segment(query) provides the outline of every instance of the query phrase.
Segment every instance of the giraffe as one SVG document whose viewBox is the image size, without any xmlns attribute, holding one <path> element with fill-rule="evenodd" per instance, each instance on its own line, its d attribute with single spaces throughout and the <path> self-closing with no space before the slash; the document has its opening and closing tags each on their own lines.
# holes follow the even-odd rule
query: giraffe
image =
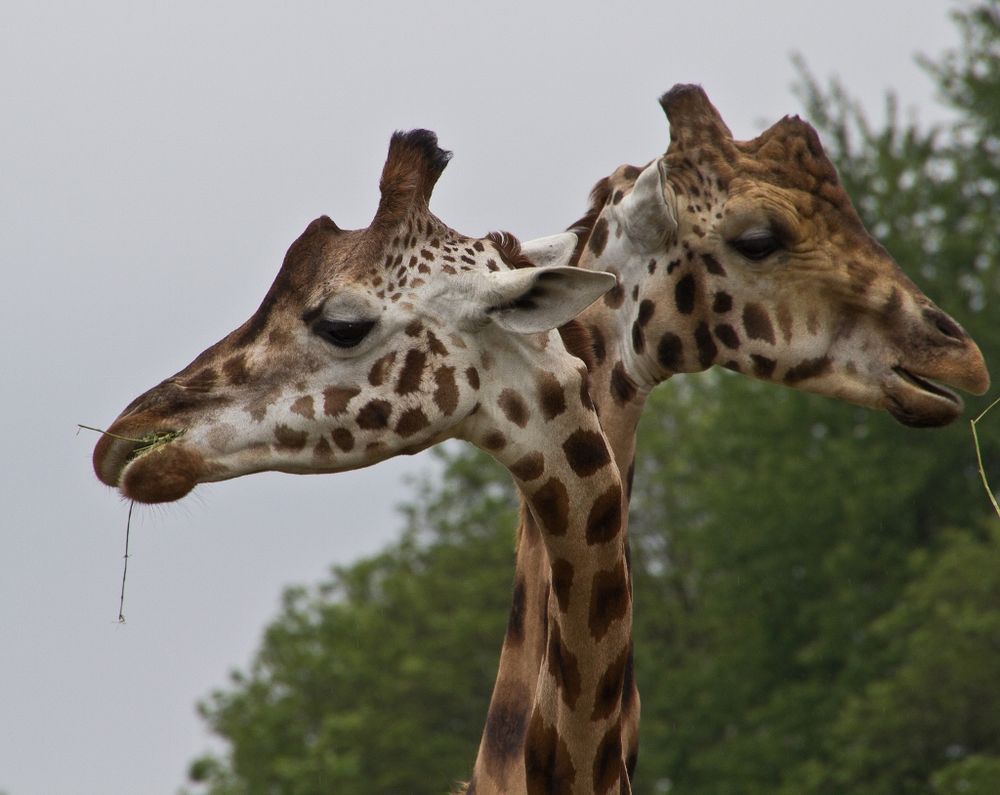
<svg viewBox="0 0 1000 795">
<path fill-rule="evenodd" d="M 516 736 L 508 736 L 497 773 L 506 792 L 629 793 L 620 739 L 620 698 L 630 646 L 631 600 L 624 550 L 623 483 L 590 398 L 585 367 L 567 351 L 556 330 L 615 285 L 611 275 L 565 266 L 575 251 L 573 235 L 535 247 L 530 261 L 514 237 L 500 232 L 475 240 L 449 229 L 428 210 L 431 193 L 450 156 L 428 130 L 394 134 L 382 175 L 379 208 L 367 230 L 343 231 L 326 216 L 313 221 L 291 247 L 259 309 L 241 326 L 196 357 L 190 365 L 133 400 L 97 442 L 92 463 L 99 479 L 132 500 L 150 504 L 180 500 L 198 484 L 269 470 L 297 473 L 336 473 L 422 450 L 447 438 L 462 438 L 487 451 L 510 471 L 523 498 L 524 547 L 537 547 L 548 570 L 545 599 L 530 605 L 546 628 L 540 666 L 520 690 L 508 694 L 514 706 L 528 704 Z M 512 620 L 506 640 L 515 642 L 518 622 Z"/>
<path fill-rule="evenodd" d="M 980 349 L 956 323 L 924 296 L 865 230 L 812 128 L 797 117 L 783 119 L 752 141 L 737 143 L 700 86 L 678 85 L 660 98 L 671 128 L 668 152 L 643 168 L 625 165 L 595 185 L 587 214 L 569 228 L 577 238 L 574 261 L 582 268 L 615 274 L 617 286 L 560 330 L 568 347 L 587 363 L 593 400 L 619 466 L 626 475 L 626 509 L 630 498 L 638 420 L 652 388 L 677 373 L 698 372 L 717 364 L 752 377 L 886 411 L 906 426 L 940 426 L 954 420 L 962 409 L 961 399 L 930 378 L 981 395 L 990 385 Z M 520 630 L 518 644 L 504 644 L 494 694 L 501 718 L 513 712 L 508 696 L 539 667 L 544 625 L 529 620 Z M 622 700 L 622 743 L 630 776 L 634 773 L 638 750 L 639 699 L 629 657 Z M 547 572 L 535 546 L 518 546 L 515 579 L 515 605 L 523 592 L 545 593 Z M 472 781 L 488 779 L 487 760 L 493 755 L 494 709 L 491 705 Z M 529 240 L 523 247 L 529 253 L 537 244 Z"/>
</svg>

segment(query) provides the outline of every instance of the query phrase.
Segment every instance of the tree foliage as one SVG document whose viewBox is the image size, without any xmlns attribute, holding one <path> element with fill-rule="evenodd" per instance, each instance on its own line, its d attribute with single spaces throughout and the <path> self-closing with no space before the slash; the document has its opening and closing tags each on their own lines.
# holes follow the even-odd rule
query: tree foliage
<svg viewBox="0 0 1000 795">
<path fill-rule="evenodd" d="M 637 674 L 644 705 L 637 793 L 831 795 L 835 793 L 985 795 L 1000 788 L 1000 533 L 980 482 L 967 424 L 916 432 L 874 413 L 719 372 L 672 382 L 656 392 L 642 423 L 632 516 Z M 209 793 L 442 793 L 469 772 L 489 698 L 509 600 L 516 512 L 506 475 L 476 451 L 447 449 L 442 477 L 424 485 L 408 507 L 402 540 L 377 557 L 334 570 L 326 583 L 288 591 L 282 612 L 268 628 L 254 664 L 200 707 L 208 723 L 230 745 L 227 755 L 195 761 L 191 778 Z M 866 223 L 922 287 L 979 341 L 988 362 L 1000 362 L 1000 12 L 995 2 L 981 2 L 955 15 L 963 44 L 927 66 L 955 113 L 955 122 L 930 129 L 902 117 L 891 96 L 882 123 L 871 124 L 838 84 L 823 86 L 803 70 L 801 95 Z M 990 481 L 1000 483 L 1000 414 L 979 426 Z M 986 407 L 983 399 L 971 401 L 970 414 Z"/>
</svg>

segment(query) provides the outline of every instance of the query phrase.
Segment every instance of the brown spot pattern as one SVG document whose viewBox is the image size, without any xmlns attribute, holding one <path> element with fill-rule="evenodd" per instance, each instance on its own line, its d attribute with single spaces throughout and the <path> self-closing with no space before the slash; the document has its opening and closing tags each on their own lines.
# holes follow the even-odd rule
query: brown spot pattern
<svg viewBox="0 0 1000 795">
<path fill-rule="evenodd" d="M 671 332 L 665 332 L 662 336 L 657 348 L 657 358 L 662 367 L 671 372 L 677 372 L 681 370 L 683 359 L 683 342 L 679 336 Z"/>
<path fill-rule="evenodd" d="M 588 243 L 588 247 L 595 257 L 599 257 L 603 252 L 606 246 L 608 239 L 608 222 L 606 218 L 602 216 L 595 223 Z"/>
<path fill-rule="evenodd" d="M 775 345 L 776 340 L 773 326 L 769 317 L 764 309 L 759 304 L 748 303 L 744 308 L 742 315 L 743 324 L 748 336 L 752 339 L 763 340 Z"/>
<path fill-rule="evenodd" d="M 329 443 L 325 437 L 321 437 L 314 446 L 313 453 L 314 457 L 321 459 L 326 459 L 330 457 L 333 451 Z"/>
<path fill-rule="evenodd" d="M 557 729 L 546 725 L 541 712 L 535 711 L 530 720 L 524 745 L 525 772 L 528 795 L 573 795 L 576 772 L 566 742 L 559 737 Z"/>
<path fill-rule="evenodd" d="M 441 356 L 448 356 L 448 349 L 436 336 L 432 331 L 428 330 L 427 333 L 427 338 L 429 350 L 434 354 Z"/>
<path fill-rule="evenodd" d="M 594 760 L 593 773 L 594 791 L 596 795 L 602 795 L 611 791 L 620 784 L 624 773 L 622 769 L 622 757 L 621 734 L 619 726 L 612 726 L 606 733 L 599 746 Z"/>
<path fill-rule="evenodd" d="M 233 356 L 226 360 L 222 367 L 223 374 L 230 385 L 245 385 L 250 379 L 250 373 L 246 362 L 246 358 L 244 354 L 240 353 Z"/>
<path fill-rule="evenodd" d="M 783 380 L 787 384 L 794 384 L 807 379 L 816 377 L 825 373 L 831 369 L 832 363 L 828 356 L 821 356 L 815 358 L 803 361 L 789 369 L 786 373 Z"/>
<path fill-rule="evenodd" d="M 793 319 L 790 310 L 786 304 L 780 303 L 776 310 L 778 324 L 785 342 L 791 342 L 793 330 Z"/>
<path fill-rule="evenodd" d="M 292 404 L 291 409 L 292 412 L 310 420 L 314 419 L 315 415 L 314 406 L 314 401 L 312 397 L 307 395 L 299 398 Z"/>
<path fill-rule="evenodd" d="M 507 445 L 507 440 L 504 434 L 498 431 L 494 430 L 487 433 L 483 439 L 483 446 L 487 449 L 495 452 L 503 449 Z"/>
<path fill-rule="evenodd" d="M 520 645 L 524 638 L 524 628 L 526 588 L 523 576 L 518 576 L 513 591 L 511 608 L 508 620 L 506 635 L 506 643 L 513 645 Z"/>
<path fill-rule="evenodd" d="M 324 411 L 327 416 L 336 416 L 344 412 L 351 399 L 360 394 L 360 390 L 356 388 L 334 387 L 328 387 L 324 392 Z"/>
<path fill-rule="evenodd" d="M 720 324 L 715 327 L 714 331 L 715 335 L 726 347 L 734 350 L 739 348 L 740 342 L 739 337 L 734 328 L 728 324 Z"/>
<path fill-rule="evenodd" d="M 616 483 L 596 498 L 589 512 L 586 525 L 586 538 L 589 545 L 609 542 L 617 537 L 622 527 L 622 493 L 620 485 Z"/>
<path fill-rule="evenodd" d="M 637 391 L 635 385 L 631 379 L 626 373 L 622 362 L 618 360 L 612 369 L 610 377 L 610 388 L 611 394 L 617 404 L 620 406 L 632 400 L 635 396 Z"/>
<path fill-rule="evenodd" d="M 413 435 L 426 428 L 430 424 L 428 419 L 421 408 L 415 407 L 403 412 L 400 416 L 396 426 L 396 432 L 401 436 L 405 438 Z"/>
<path fill-rule="evenodd" d="M 678 311 L 682 314 L 692 314 L 694 307 L 695 299 L 696 285 L 694 277 L 689 273 L 682 277 L 675 286 L 675 303 Z"/>
<path fill-rule="evenodd" d="M 763 378 L 767 378 L 772 375 L 776 365 L 776 361 L 771 358 L 756 354 L 752 354 L 751 357 L 754 374 L 759 377 Z"/>
<path fill-rule="evenodd" d="M 537 385 L 540 409 L 545 420 L 551 420 L 565 412 L 566 408 L 565 394 L 559 381 L 549 372 L 543 372 L 538 375 Z"/>
<path fill-rule="evenodd" d="M 565 613 L 569 607 L 574 576 L 574 567 L 568 560 L 557 558 L 551 563 L 551 586 L 556 598 L 561 612 Z"/>
<path fill-rule="evenodd" d="M 538 520 L 546 532 L 552 535 L 561 536 L 566 534 L 568 527 L 569 498 L 565 485 L 556 478 L 551 478 L 529 498 Z"/>
<path fill-rule="evenodd" d="M 575 473 L 581 477 L 589 476 L 605 466 L 610 462 L 610 456 L 607 445 L 601 435 L 593 431 L 578 429 L 568 437 L 562 446 L 568 462 Z"/>
<path fill-rule="evenodd" d="M 510 467 L 512 474 L 519 479 L 523 481 L 530 481 L 536 479 L 542 475 L 544 471 L 544 457 L 542 453 L 536 451 L 523 456 Z"/>
<path fill-rule="evenodd" d="M 440 367 L 435 372 L 436 387 L 434 395 L 434 401 L 443 415 L 450 416 L 458 406 L 458 390 L 454 375 L 454 367 Z"/>
<path fill-rule="evenodd" d="M 387 401 L 380 399 L 376 399 L 370 401 L 362 407 L 357 416 L 357 423 L 360 428 L 370 430 L 376 430 L 386 428 L 392 412 L 392 405 Z"/>
<path fill-rule="evenodd" d="M 548 671 L 554 678 L 563 700 L 570 710 L 574 709 L 582 690 L 581 678 L 577 658 L 562 641 L 559 625 L 555 624 L 549 632 L 549 640 L 546 657 Z"/>
<path fill-rule="evenodd" d="M 718 349 L 706 323 L 702 321 L 695 330 L 695 340 L 699 358 L 699 364 L 703 369 L 709 367 L 714 361 L 718 353 Z"/>
<path fill-rule="evenodd" d="M 624 289 L 619 280 L 617 284 L 603 295 L 603 302 L 610 308 L 615 309 L 621 306 L 624 301 L 625 295 Z"/>
<path fill-rule="evenodd" d="M 619 656 L 611 664 L 599 680 L 595 694 L 593 710 L 589 718 L 593 721 L 609 719 L 622 701 L 625 690 L 625 675 L 627 662 L 630 658 L 630 649 L 623 649 Z"/>
<path fill-rule="evenodd" d="M 411 393 L 419 389 L 426 361 L 426 354 L 420 349 L 410 349 L 407 353 L 395 387 L 396 393 L 401 395 Z"/>
<path fill-rule="evenodd" d="M 344 428 L 337 428 L 332 433 L 332 438 L 334 442 L 343 452 L 348 452 L 354 448 L 354 438 L 352 433 L 348 430 Z"/>
<path fill-rule="evenodd" d="M 712 311 L 719 314 L 727 313 L 732 310 L 733 301 L 731 296 L 726 291 L 719 291 L 715 293 L 713 300 Z"/>
<path fill-rule="evenodd" d="M 508 388 L 501 391 L 497 403 L 509 421 L 522 428 L 526 427 L 530 414 L 529 410 L 522 396 L 514 390 Z"/>
<path fill-rule="evenodd" d="M 278 424 L 273 432 L 277 442 L 277 446 L 281 449 L 292 451 L 298 451 L 303 449 L 308 439 L 308 433 L 305 431 L 296 431 L 283 424 Z"/>
<path fill-rule="evenodd" d="M 497 687 L 497 695 L 490 706 L 484 729 L 483 740 L 485 748 L 484 761 L 487 771 L 494 779 L 502 781 L 510 764 L 520 759 L 523 751 L 531 701 L 531 693 L 523 684 L 516 681 L 499 683 L 504 687 Z"/>
<path fill-rule="evenodd" d="M 380 358 L 372 365 L 368 377 L 369 383 L 373 386 L 380 386 L 384 381 L 396 358 L 396 351 L 391 351 Z"/>
<path fill-rule="evenodd" d="M 725 277 L 727 275 L 725 270 L 721 263 L 710 253 L 703 253 L 702 258 L 708 272 L 714 275 L 717 275 Z"/>
<path fill-rule="evenodd" d="M 623 618 L 626 614 L 630 599 L 627 578 L 623 562 L 613 570 L 599 571 L 595 573 L 592 583 L 588 625 L 595 640 L 599 642 L 606 634 L 612 623 Z"/>
</svg>

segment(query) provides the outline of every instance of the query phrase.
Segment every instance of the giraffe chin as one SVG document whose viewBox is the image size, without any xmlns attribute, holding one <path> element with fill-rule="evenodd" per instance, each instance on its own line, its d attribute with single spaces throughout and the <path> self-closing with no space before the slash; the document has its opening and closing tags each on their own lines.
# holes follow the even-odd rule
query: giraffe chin
<svg viewBox="0 0 1000 795">
<path fill-rule="evenodd" d="M 204 460 L 196 451 L 181 444 L 169 444 L 159 449 L 143 455 L 130 462 L 122 472 L 117 487 L 124 496 L 141 503 L 151 504 L 177 501 L 187 495 L 201 480 L 207 470 Z"/>
</svg>

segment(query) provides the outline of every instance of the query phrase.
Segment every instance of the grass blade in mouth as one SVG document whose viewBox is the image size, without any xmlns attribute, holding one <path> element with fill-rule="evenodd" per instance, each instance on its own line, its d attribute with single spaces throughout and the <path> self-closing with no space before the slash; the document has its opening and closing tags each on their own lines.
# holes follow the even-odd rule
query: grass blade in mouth
<svg viewBox="0 0 1000 795">
<path fill-rule="evenodd" d="M 94 431 L 118 440 L 130 442 L 136 445 L 130 453 L 127 459 L 127 463 L 151 452 L 173 441 L 184 434 L 184 430 L 158 431 L 151 432 L 139 437 L 131 437 L 115 434 L 102 429 L 78 423 L 79 428 Z"/>
<path fill-rule="evenodd" d="M 175 431 L 155 432 L 146 435 L 135 441 L 139 442 L 138 446 L 133 449 L 128 458 L 129 463 L 141 456 L 148 454 L 180 437 L 185 431 L 180 431 Z"/>
</svg>

